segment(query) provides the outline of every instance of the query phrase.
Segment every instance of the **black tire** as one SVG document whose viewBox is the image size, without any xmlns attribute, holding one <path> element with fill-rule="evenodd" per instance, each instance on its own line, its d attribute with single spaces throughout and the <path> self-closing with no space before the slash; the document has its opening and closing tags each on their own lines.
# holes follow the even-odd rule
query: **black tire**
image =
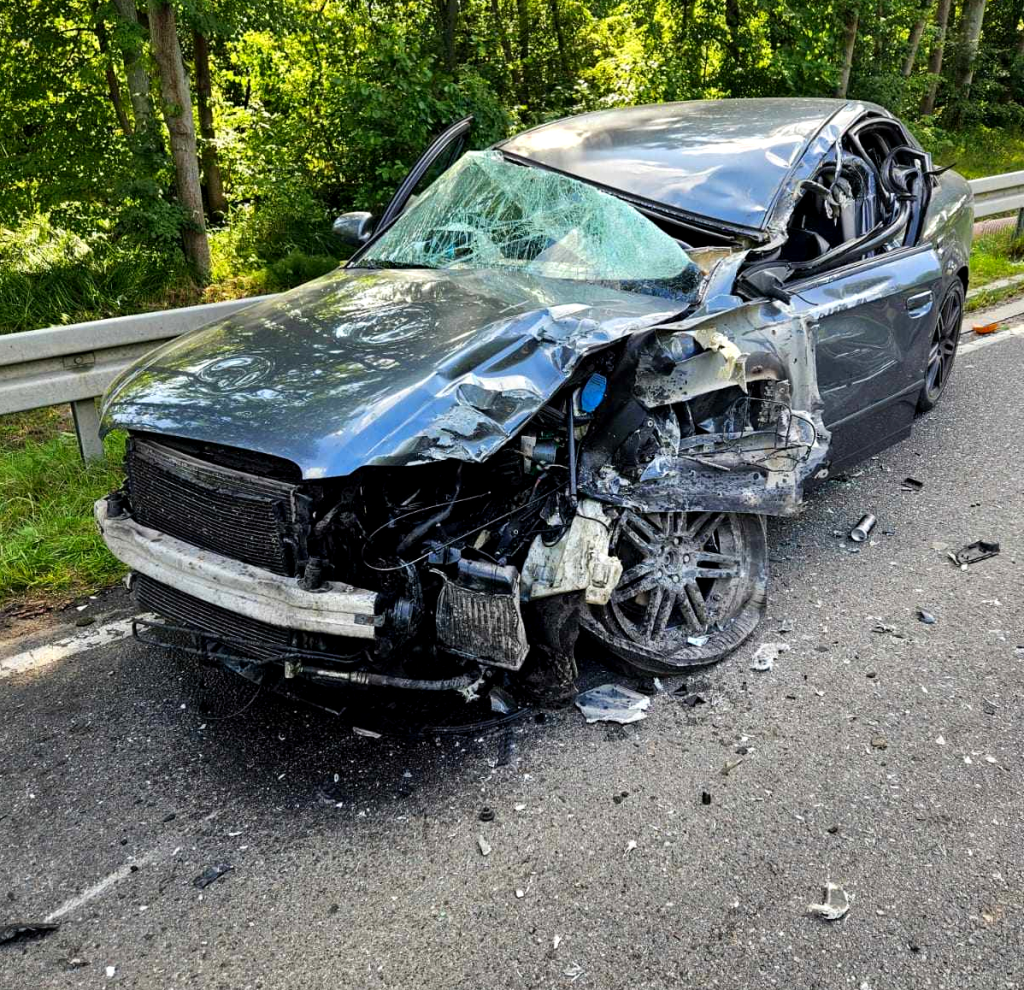
<svg viewBox="0 0 1024 990">
<path fill-rule="evenodd" d="M 617 658 L 642 671 L 654 674 L 670 673 L 716 662 L 738 647 L 755 630 L 765 610 L 768 578 L 768 560 L 765 528 L 761 517 L 748 514 L 720 513 L 635 513 L 626 509 L 614 525 L 610 549 L 622 560 L 624 572 L 608 606 L 588 606 L 581 615 L 581 626 Z"/>
<path fill-rule="evenodd" d="M 925 381 L 917 403 L 918 412 L 927 412 L 934 408 L 939 400 L 952 372 L 956 356 L 964 310 L 965 293 L 960 279 L 956 278 L 946 291 L 941 303 L 930 341 L 925 370 Z"/>
</svg>

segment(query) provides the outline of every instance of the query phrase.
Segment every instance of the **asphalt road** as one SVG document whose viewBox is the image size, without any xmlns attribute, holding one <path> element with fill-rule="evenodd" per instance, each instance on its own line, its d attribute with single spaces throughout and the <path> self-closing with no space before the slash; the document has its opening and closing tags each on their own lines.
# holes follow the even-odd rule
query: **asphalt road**
<svg viewBox="0 0 1024 990">
<path fill-rule="evenodd" d="M 39 940 L 0 945 L 0 987 L 404 988 L 562 987 L 1007 988 L 1024 986 L 1021 811 L 1024 519 L 1022 486 L 1024 337 L 1009 337 L 962 356 L 942 407 L 919 422 L 912 438 L 815 494 L 803 518 L 771 525 L 773 596 L 758 640 L 788 644 L 770 673 L 749 670 L 754 644 L 689 683 L 707 702 L 691 709 L 669 694 L 653 697 L 648 719 L 631 727 L 588 726 L 574 709 L 519 727 L 511 764 L 494 768 L 495 740 L 406 742 L 353 736 L 329 716 L 268 696 L 254 699 L 247 684 L 217 674 L 202 684 L 195 669 L 128 640 L 77 653 L 0 681 L 0 923 L 59 915 L 61 929 Z M 806 913 L 828 879 L 842 886 L 853 903 L 844 919 L 830 923 Z M 999 540 L 1003 553 L 961 572 L 945 553 L 977 539 Z M 881 520 L 871 542 L 856 549 L 841 535 L 867 510 Z M 205 868 L 224 861 L 234 869 L 201 892 L 192 882 Z M 923 491 L 901 491 L 906 476 L 924 481 Z M 482 805 L 495 809 L 492 823 L 477 820 Z M 919 622 L 918 607 L 935 615 L 934 625 Z"/>
</svg>

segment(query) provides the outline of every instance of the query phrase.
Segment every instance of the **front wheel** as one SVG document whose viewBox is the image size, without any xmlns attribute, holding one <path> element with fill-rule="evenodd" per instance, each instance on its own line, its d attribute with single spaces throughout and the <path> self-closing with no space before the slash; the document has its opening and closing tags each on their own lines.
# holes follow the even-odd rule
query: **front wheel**
<svg viewBox="0 0 1024 990">
<path fill-rule="evenodd" d="M 947 290 L 940 305 L 935 327 L 932 334 L 925 376 L 925 382 L 918 400 L 917 410 L 924 413 L 935 407 L 949 379 L 956 356 L 964 310 L 965 295 L 962 283 L 957 277 Z"/>
<path fill-rule="evenodd" d="M 765 610 L 769 563 L 763 519 L 756 515 L 712 512 L 640 513 L 625 509 L 613 528 L 611 550 L 623 563 L 623 574 L 607 606 L 589 606 L 580 618 L 584 629 L 602 643 L 615 657 L 645 672 L 660 674 L 715 662 L 740 645 L 756 628 Z"/>
</svg>

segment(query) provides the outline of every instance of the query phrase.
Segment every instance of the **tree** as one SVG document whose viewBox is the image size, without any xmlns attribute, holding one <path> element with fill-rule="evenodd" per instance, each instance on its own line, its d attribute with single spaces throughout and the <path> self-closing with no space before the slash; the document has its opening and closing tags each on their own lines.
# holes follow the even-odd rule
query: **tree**
<svg viewBox="0 0 1024 990">
<path fill-rule="evenodd" d="M 114 0 L 114 5 L 122 22 L 119 33 L 122 56 L 135 123 L 135 133 L 144 134 L 153 129 L 155 124 L 152 104 L 150 95 L 151 89 L 150 79 L 143 60 L 142 28 L 139 23 L 135 0 Z"/>
<path fill-rule="evenodd" d="M 962 33 L 954 83 L 958 106 L 962 106 L 969 99 L 986 7 L 986 0 L 965 0 L 962 16 Z"/>
<path fill-rule="evenodd" d="M 859 2 L 851 5 L 845 15 L 842 52 L 842 61 L 839 79 L 834 94 L 836 98 L 846 98 L 852 69 L 857 38 L 860 13 Z"/>
<path fill-rule="evenodd" d="M 227 214 L 228 205 L 224 190 L 217 154 L 212 102 L 212 87 L 210 67 L 209 44 L 205 35 L 196 30 L 193 34 L 193 50 L 195 67 L 196 99 L 202 141 L 201 161 L 210 218 L 220 220 Z"/>
<path fill-rule="evenodd" d="M 948 22 L 952 0 L 939 0 L 937 8 L 935 21 L 936 33 L 928 64 L 928 70 L 930 77 L 929 85 L 920 107 L 920 113 L 926 117 L 934 113 L 942 68 L 945 42 Z"/>
<path fill-rule="evenodd" d="M 923 0 L 917 17 L 912 26 L 908 39 L 907 48 L 901 72 L 904 79 L 908 79 L 912 74 L 918 51 L 927 23 L 932 0 Z"/>
<path fill-rule="evenodd" d="M 161 101 L 170 141 L 171 154 L 174 164 L 178 203 L 186 215 L 187 223 L 182 232 L 184 251 L 200 278 L 208 277 L 211 266 L 210 249 L 205 226 L 189 80 L 183 62 L 174 9 L 167 0 L 149 0 L 149 21 L 151 49 L 159 72 Z"/>
</svg>

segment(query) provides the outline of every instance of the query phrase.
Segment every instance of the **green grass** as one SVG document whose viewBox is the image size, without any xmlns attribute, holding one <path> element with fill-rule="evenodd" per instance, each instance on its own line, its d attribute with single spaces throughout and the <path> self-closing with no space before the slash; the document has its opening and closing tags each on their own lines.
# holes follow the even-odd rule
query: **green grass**
<svg viewBox="0 0 1024 990">
<path fill-rule="evenodd" d="M 989 128 L 981 125 L 959 133 L 944 131 L 924 125 L 918 125 L 911 128 L 939 167 L 952 166 L 961 174 L 970 179 L 1015 171 L 1024 170 L 1024 133 L 1005 129 Z"/>
<path fill-rule="evenodd" d="M 984 234 L 973 241 L 970 258 L 971 280 L 972 287 L 977 286 L 1003 278 L 1024 273 L 1024 244 L 1021 239 L 1014 239 L 1015 225 L 1011 224 L 1003 228 Z"/>
<path fill-rule="evenodd" d="M 121 484 L 124 437 L 107 437 L 107 462 L 86 467 L 80 460 L 75 435 L 63 429 L 54 436 L 54 425 L 61 425 L 59 415 L 46 409 L 32 414 L 0 417 L 0 602 L 15 596 L 48 600 L 65 599 L 115 582 L 124 572 L 123 566 L 106 550 L 92 517 L 92 502 Z"/>
</svg>

